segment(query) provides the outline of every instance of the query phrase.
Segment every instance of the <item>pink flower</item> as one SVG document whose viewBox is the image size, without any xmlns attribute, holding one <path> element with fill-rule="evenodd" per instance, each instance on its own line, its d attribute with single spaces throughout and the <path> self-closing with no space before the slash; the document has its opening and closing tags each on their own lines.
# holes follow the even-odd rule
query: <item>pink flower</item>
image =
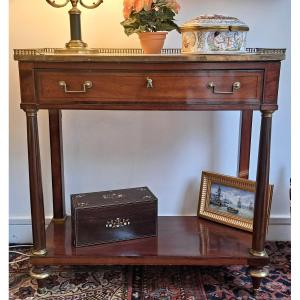
<svg viewBox="0 0 300 300">
<path fill-rule="evenodd" d="M 178 14 L 179 11 L 181 7 L 180 6 L 176 0 L 166 0 L 166 6 L 173 10 L 174 12 Z"/>
<path fill-rule="evenodd" d="M 144 0 L 136 0 L 134 4 L 134 9 L 136 12 L 140 12 L 144 7 Z"/>
<path fill-rule="evenodd" d="M 125 19 L 127 19 L 130 15 L 132 11 L 139 12 L 143 10 L 149 11 L 150 10 L 152 6 L 153 0 L 124 0 L 123 5 L 123 14 Z"/>
<path fill-rule="evenodd" d="M 123 14 L 125 19 L 127 19 L 130 15 L 132 11 L 134 6 L 135 0 L 124 0 L 123 5 Z"/>
<path fill-rule="evenodd" d="M 151 9 L 153 2 L 153 0 L 144 0 L 144 9 L 145 11 L 149 11 Z"/>
</svg>

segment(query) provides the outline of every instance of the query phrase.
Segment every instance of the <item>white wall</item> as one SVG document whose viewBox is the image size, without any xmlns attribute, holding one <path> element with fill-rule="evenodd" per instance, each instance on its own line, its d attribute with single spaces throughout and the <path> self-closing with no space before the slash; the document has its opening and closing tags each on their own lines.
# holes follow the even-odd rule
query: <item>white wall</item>
<svg viewBox="0 0 300 300">
<path fill-rule="evenodd" d="M 76 193 L 147 185 L 159 197 L 159 215 L 196 215 L 201 171 L 206 170 L 219 172 L 230 175 L 235 175 L 237 166 L 239 112 L 122 112 L 100 111 L 63 111 L 65 167 L 65 190 L 67 209 L 69 213 L 69 194 Z M 281 226 L 285 226 L 283 230 L 270 230 L 270 239 L 289 239 L 289 209 L 288 194 L 290 171 L 290 0 L 254 0 L 250 1 L 230 0 L 206 0 L 198 1 L 181 1 L 182 9 L 177 19 L 181 23 L 197 15 L 217 13 L 237 17 L 249 24 L 248 47 L 264 47 L 287 48 L 287 59 L 283 62 L 282 67 L 279 96 L 279 111 L 274 114 L 270 180 L 275 186 L 271 216 Z M 27 241 L 30 237 L 30 217 L 25 118 L 24 112 L 19 109 L 20 97 L 17 64 L 12 57 L 12 48 L 61 47 L 69 40 L 68 8 L 55 9 L 49 6 L 46 1 L 36 0 L 19 1 L 10 0 L 10 175 L 10 242 Z M 140 47 L 137 37 L 127 37 L 119 23 L 122 19 L 122 0 L 105 1 L 101 6 L 94 10 L 82 9 L 82 27 L 83 39 L 91 47 Z M 52 215 L 48 117 L 46 111 L 39 111 L 39 124 L 45 206 L 46 216 Z M 260 114 L 256 113 L 254 118 L 252 163 L 250 173 L 251 179 L 255 179 L 260 118 Z M 165 47 L 180 47 L 180 36 L 173 31 L 167 38 Z"/>
</svg>

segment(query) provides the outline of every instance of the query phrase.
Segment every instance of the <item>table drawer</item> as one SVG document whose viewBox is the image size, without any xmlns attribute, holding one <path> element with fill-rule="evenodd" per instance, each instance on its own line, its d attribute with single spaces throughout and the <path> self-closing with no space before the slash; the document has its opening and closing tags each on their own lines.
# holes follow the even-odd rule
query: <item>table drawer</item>
<svg viewBox="0 0 300 300">
<path fill-rule="evenodd" d="M 164 102 L 195 103 L 207 100 L 218 103 L 222 100 L 222 102 L 237 102 L 258 103 L 261 97 L 263 84 L 263 71 L 257 70 L 246 71 L 234 70 L 217 70 L 185 71 L 149 71 L 141 72 L 135 71 L 131 72 L 127 71 L 90 71 L 82 70 L 78 71 L 66 70 L 55 71 L 41 70 L 36 72 L 37 95 L 39 103 L 64 103 L 81 102 L 85 103 L 124 102 Z"/>
</svg>

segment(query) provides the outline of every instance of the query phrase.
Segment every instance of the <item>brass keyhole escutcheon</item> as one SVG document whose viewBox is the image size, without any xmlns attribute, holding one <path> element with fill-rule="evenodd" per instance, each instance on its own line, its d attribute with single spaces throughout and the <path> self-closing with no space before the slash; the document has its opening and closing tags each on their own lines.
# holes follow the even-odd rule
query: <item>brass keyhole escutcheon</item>
<svg viewBox="0 0 300 300">
<path fill-rule="evenodd" d="M 147 83 L 147 88 L 153 88 L 153 80 L 151 78 L 147 77 L 146 79 Z"/>
</svg>

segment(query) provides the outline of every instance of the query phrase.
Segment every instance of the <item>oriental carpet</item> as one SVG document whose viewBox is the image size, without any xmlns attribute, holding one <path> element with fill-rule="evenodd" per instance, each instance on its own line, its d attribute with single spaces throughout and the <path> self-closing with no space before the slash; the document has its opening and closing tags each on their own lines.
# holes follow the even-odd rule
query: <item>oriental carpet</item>
<svg viewBox="0 0 300 300">
<path fill-rule="evenodd" d="M 268 277 L 263 280 L 260 292 L 255 299 L 251 294 L 252 285 L 250 277 L 247 273 L 247 266 L 215 267 L 195 267 L 187 266 L 177 267 L 131 266 L 75 267 L 56 267 L 52 269 L 52 275 L 48 278 L 46 294 L 38 296 L 36 282 L 29 277 L 28 272 L 30 266 L 27 261 L 16 264 L 10 266 L 9 282 L 10 286 L 9 295 L 9 300 L 30 300 L 34 299 L 61 300 L 143 300 L 214 300 L 218 299 L 227 300 L 239 299 L 241 300 L 252 299 L 263 300 L 275 299 L 290 300 L 291 273 L 290 258 L 290 242 L 268 242 L 266 248 L 271 260 L 269 268 L 270 273 Z M 10 261 L 19 259 L 18 254 L 10 254 Z M 19 251 L 29 251 L 25 249 L 18 248 Z"/>
</svg>

